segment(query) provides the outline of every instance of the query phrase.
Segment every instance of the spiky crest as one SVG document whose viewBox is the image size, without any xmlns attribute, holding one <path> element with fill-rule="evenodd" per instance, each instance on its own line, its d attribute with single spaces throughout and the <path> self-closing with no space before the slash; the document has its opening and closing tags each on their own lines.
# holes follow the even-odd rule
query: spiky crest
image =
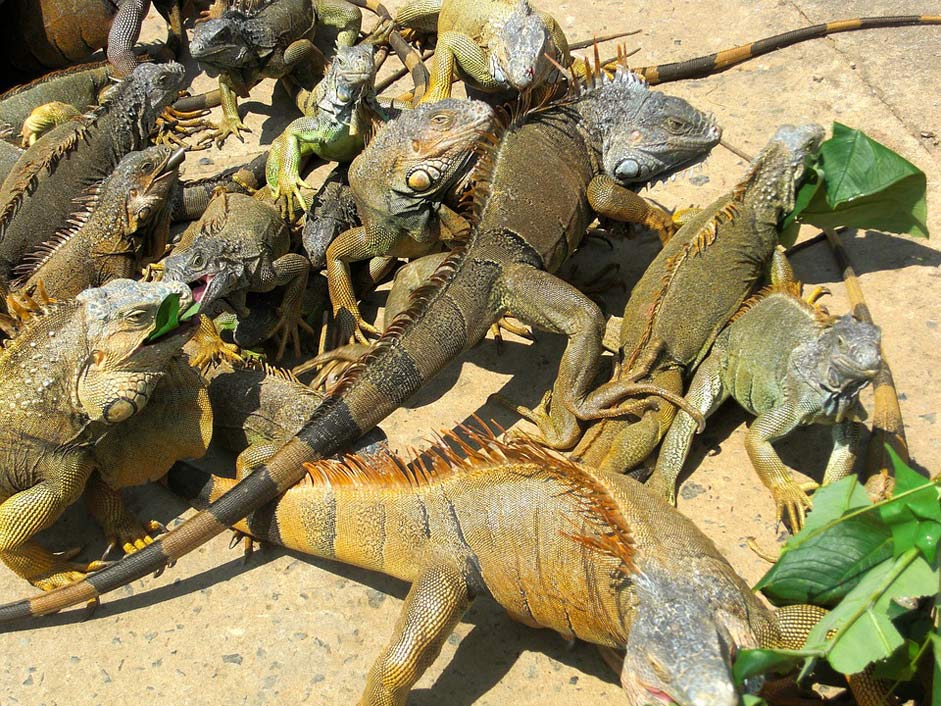
<svg viewBox="0 0 941 706">
<path fill-rule="evenodd" d="M 103 182 L 99 182 L 87 188 L 83 194 L 72 199 L 77 209 L 68 217 L 65 225 L 57 231 L 50 239 L 39 244 L 25 254 L 20 262 L 14 267 L 13 272 L 15 278 L 10 283 L 15 288 L 21 287 L 69 241 L 79 233 L 100 203 L 102 186 Z"/>
<path fill-rule="evenodd" d="M 621 564 L 620 570 L 626 574 L 635 571 L 634 557 L 635 547 L 631 531 L 615 499 L 603 484 L 578 464 L 543 447 L 526 438 L 499 439 L 487 424 L 475 417 L 479 429 L 461 425 L 457 430 L 442 431 L 430 446 L 419 454 L 411 450 L 406 458 L 387 451 L 370 456 L 348 455 L 339 461 L 325 460 L 304 464 L 308 474 L 304 482 L 314 485 L 325 483 L 335 486 L 361 486 L 414 489 L 490 466 L 510 464 L 536 466 L 533 477 L 541 476 L 565 486 L 565 497 L 573 501 L 577 511 L 572 520 L 582 520 L 592 527 L 595 535 L 565 535 L 577 542 L 619 560 Z"/>
<path fill-rule="evenodd" d="M 3 351 L 18 348 L 18 342 L 23 342 L 30 332 L 42 325 L 55 313 L 71 309 L 77 309 L 79 305 L 72 299 L 58 301 L 48 297 L 40 281 L 34 293 L 20 292 L 6 296 L 6 306 L 16 326 L 16 337 L 5 339 L 0 345 Z"/>
<path fill-rule="evenodd" d="M 792 301 L 799 308 L 807 312 L 819 328 L 825 328 L 833 324 L 834 319 L 824 306 L 809 302 L 803 296 L 803 284 L 798 281 L 789 281 L 766 286 L 744 302 L 736 313 L 731 317 L 730 322 L 736 321 L 761 301 L 774 295 L 780 295 Z"/>
</svg>

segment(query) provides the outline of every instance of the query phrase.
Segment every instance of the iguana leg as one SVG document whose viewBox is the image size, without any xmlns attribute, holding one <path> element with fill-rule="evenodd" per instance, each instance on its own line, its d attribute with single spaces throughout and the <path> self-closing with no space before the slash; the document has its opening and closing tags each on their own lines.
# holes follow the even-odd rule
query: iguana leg
<svg viewBox="0 0 941 706">
<path fill-rule="evenodd" d="M 292 121 L 272 145 L 266 165 L 266 180 L 272 195 L 276 200 L 283 216 L 293 221 L 295 216 L 295 199 L 303 211 L 307 211 L 307 205 L 300 188 L 314 189 L 299 176 L 303 156 L 314 151 L 323 138 L 318 129 L 322 122 L 314 117 L 304 117 Z"/>
<path fill-rule="evenodd" d="M 329 294 L 334 316 L 340 327 L 342 340 L 347 340 L 351 343 L 369 343 L 369 336 L 378 337 L 381 333 L 377 328 L 363 321 L 353 289 L 349 263 L 384 255 L 386 248 L 378 246 L 374 238 L 370 238 L 366 228 L 361 226 L 340 233 L 327 248 L 326 259 L 326 266 Z"/>
<path fill-rule="evenodd" d="M 569 449 L 575 444 L 581 432 L 577 414 L 593 380 L 601 356 L 604 319 L 598 306 L 570 284 L 547 272 L 525 265 L 513 265 L 506 269 L 500 281 L 502 307 L 524 323 L 540 329 L 568 336 L 568 343 L 560 361 L 558 376 L 553 388 L 549 412 L 537 410 L 526 416 L 538 426 L 547 445 L 557 449 Z"/>
<path fill-rule="evenodd" d="M 320 50 L 308 39 L 300 39 L 289 45 L 284 51 L 284 61 L 287 66 L 291 67 L 289 72 L 282 77 L 282 81 L 286 82 L 294 88 L 288 90 L 289 94 L 294 91 L 295 103 L 300 111 L 306 114 L 305 108 L 311 99 L 311 95 L 317 84 L 323 77 L 326 64 L 326 59 Z"/>
<path fill-rule="evenodd" d="M 677 414 L 666 435 L 657 460 L 655 470 L 646 483 L 653 491 L 669 500 L 672 504 L 676 504 L 676 484 L 688 454 L 697 425 L 692 416 L 681 410 Z M 719 357 L 710 354 L 699 366 L 686 394 L 686 400 L 690 403 L 705 417 L 711 416 L 730 395 L 722 383 Z"/>
<path fill-rule="evenodd" d="M 459 569 L 449 566 L 431 566 L 423 571 L 414 582 L 406 598 L 392 637 L 371 668 L 359 706 L 404 706 L 411 688 L 437 656 L 443 645 L 466 610 L 471 599 L 466 580 Z"/>
<path fill-rule="evenodd" d="M 81 112 L 76 107 L 60 101 L 52 101 L 34 109 L 24 122 L 21 132 L 21 147 L 26 148 L 34 144 L 41 136 L 55 127 L 67 121 L 81 116 Z"/>
<path fill-rule="evenodd" d="M 316 13 L 318 25 L 324 25 L 338 29 L 336 41 L 337 47 L 351 47 L 356 43 L 362 24 L 362 13 L 360 9 L 346 0 L 317 0 L 316 7 Z"/>
<path fill-rule="evenodd" d="M 219 149 L 230 135 L 235 135 L 240 141 L 245 142 L 240 133 L 241 131 L 252 132 L 241 120 L 238 113 L 238 106 L 236 93 L 222 74 L 219 79 L 219 85 L 223 115 L 218 121 L 211 122 L 213 130 L 199 141 L 199 146 L 205 147 L 214 142 Z"/>
<path fill-rule="evenodd" d="M 150 7 L 150 0 L 122 0 L 119 4 L 119 9 L 113 19 L 108 37 L 107 56 L 109 61 L 116 71 L 118 76 L 122 77 L 132 73 L 138 62 L 133 48 L 139 37 L 142 22 Z"/>
<path fill-rule="evenodd" d="M 669 214 L 629 189 L 620 185 L 608 175 L 600 175 L 593 178 L 589 184 L 587 194 L 590 206 L 599 214 L 623 222 L 640 224 L 656 233 L 664 245 L 677 230 L 677 226 Z"/>
<path fill-rule="evenodd" d="M 293 341 L 295 355 L 300 356 L 300 328 L 312 335 L 316 333 L 302 318 L 302 303 L 309 272 L 309 264 L 306 258 L 299 254 L 289 253 L 275 260 L 273 264 L 273 278 L 274 286 L 286 286 L 279 313 L 280 317 L 274 333 L 280 335 L 276 360 L 281 359 L 289 341 Z"/>
<path fill-rule="evenodd" d="M 131 554 L 153 542 L 155 535 L 166 530 L 159 522 L 151 521 L 143 524 L 127 510 L 120 492 L 107 485 L 97 474 L 93 474 L 86 487 L 86 505 L 91 515 L 102 528 L 109 544 L 105 556 L 115 547 L 121 547 L 125 554 Z"/>
<path fill-rule="evenodd" d="M 435 32 L 437 28 L 437 23 L 443 0 L 412 0 L 398 10 L 395 19 L 396 27 L 405 27 L 425 32 Z"/>
<path fill-rule="evenodd" d="M 27 489 L 14 494 L 0 503 L 0 559 L 14 572 L 42 590 L 48 590 L 82 579 L 85 573 L 105 567 L 104 563 L 77 564 L 66 561 L 67 557 L 50 552 L 29 539 L 40 531 L 52 525 L 65 509 L 80 496 L 93 469 L 92 465 L 84 455 L 75 453 L 57 457 L 55 467 L 43 481 Z"/>
<path fill-rule="evenodd" d="M 859 422 L 849 420 L 833 425 L 831 432 L 834 445 L 823 478 L 824 485 L 838 481 L 851 473 L 856 461 L 858 445 L 865 426 Z"/>
<path fill-rule="evenodd" d="M 428 89 L 418 103 L 434 102 L 451 97 L 451 83 L 457 78 L 458 66 L 479 88 L 493 90 L 500 89 L 504 85 L 496 81 L 491 74 L 489 59 L 482 49 L 469 37 L 456 31 L 439 34 L 430 72 Z"/>
<path fill-rule="evenodd" d="M 783 520 L 786 516 L 794 533 L 802 527 L 806 511 L 813 507 L 808 495 L 792 477 L 789 470 L 772 447 L 772 442 L 785 436 L 798 426 L 795 411 L 789 407 L 777 407 L 758 415 L 745 434 L 745 448 L 759 478 L 771 492 L 776 504 L 778 520 Z"/>
</svg>

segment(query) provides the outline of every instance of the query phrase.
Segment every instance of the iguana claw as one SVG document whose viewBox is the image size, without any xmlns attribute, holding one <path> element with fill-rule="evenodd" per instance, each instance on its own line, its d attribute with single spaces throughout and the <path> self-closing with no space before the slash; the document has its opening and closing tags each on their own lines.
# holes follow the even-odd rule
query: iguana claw
<svg viewBox="0 0 941 706">
<path fill-rule="evenodd" d="M 66 586 L 84 579 L 89 573 L 103 569 L 114 563 L 97 560 L 86 563 L 64 561 L 57 555 L 58 560 L 48 572 L 40 576 L 29 578 L 30 583 L 41 590 L 47 591 Z"/>
<path fill-rule="evenodd" d="M 801 484 L 792 481 L 771 488 L 771 492 L 775 502 L 777 520 L 782 522 L 786 519 L 792 533 L 797 533 L 803 526 L 806 514 L 813 506 L 808 493 L 818 488 L 818 484 L 813 481 Z"/>
<path fill-rule="evenodd" d="M 242 131 L 250 133 L 253 131 L 245 125 L 240 118 L 229 118 L 224 115 L 216 122 L 211 122 L 212 132 L 208 135 L 201 138 L 197 144 L 197 149 L 203 149 L 214 143 L 217 148 L 221 148 L 230 135 L 234 135 L 239 141 L 244 143 L 244 138 L 241 134 Z"/>
</svg>

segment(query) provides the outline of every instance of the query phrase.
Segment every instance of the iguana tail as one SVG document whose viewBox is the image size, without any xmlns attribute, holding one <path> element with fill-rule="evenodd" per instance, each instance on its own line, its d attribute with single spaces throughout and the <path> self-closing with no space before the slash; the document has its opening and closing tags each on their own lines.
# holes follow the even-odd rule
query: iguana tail
<svg viewBox="0 0 941 706">
<path fill-rule="evenodd" d="M 897 390 L 882 346 L 882 367 L 873 381 L 874 397 L 873 429 L 867 450 L 865 473 L 867 489 L 874 490 L 881 480 L 890 475 L 893 467 L 886 446 L 890 447 L 904 462 L 908 463 L 910 459 Z M 847 288 L 853 314 L 857 319 L 874 325 L 872 316 L 864 297 L 858 278 L 847 253 L 837 232 L 826 228 L 825 233 L 840 268 Z"/>
<path fill-rule="evenodd" d="M 843 32 L 867 29 L 941 24 L 941 15 L 912 15 L 908 16 L 881 16 L 838 20 L 799 28 L 726 50 L 680 62 L 633 68 L 634 72 L 643 75 L 651 85 L 674 81 L 701 77 L 721 72 L 733 66 L 765 54 L 805 41 Z"/>
</svg>

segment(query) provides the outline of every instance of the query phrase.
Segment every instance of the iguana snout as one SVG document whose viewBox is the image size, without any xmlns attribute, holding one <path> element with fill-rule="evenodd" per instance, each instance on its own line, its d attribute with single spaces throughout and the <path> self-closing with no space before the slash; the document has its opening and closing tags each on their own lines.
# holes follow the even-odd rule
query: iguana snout
<svg viewBox="0 0 941 706">
<path fill-rule="evenodd" d="M 90 419 L 111 424 L 123 421 L 143 408 L 171 360 L 194 331 L 193 324 L 185 324 L 152 341 L 148 340 L 160 324 L 158 314 L 164 301 L 173 294 L 178 297 L 180 311 L 184 310 L 193 302 L 189 287 L 179 282 L 140 282 L 118 278 L 101 287 L 86 290 L 75 299 L 82 305 L 87 341 L 87 356 L 79 372 L 75 393 L 78 402 Z"/>
<path fill-rule="evenodd" d="M 545 56 L 549 35 L 544 21 L 529 5 L 525 0 L 521 0 L 496 35 L 496 40 L 490 43 L 491 73 L 496 80 L 507 83 L 511 88 L 521 91 L 531 87 L 536 81 L 536 77 L 544 74 L 546 62 Z"/>
<path fill-rule="evenodd" d="M 185 158 L 185 149 L 181 148 L 175 151 L 165 146 L 155 146 L 133 154 L 124 160 L 115 171 L 124 171 L 126 175 L 126 216 L 129 233 L 136 232 L 155 219 L 158 214 L 164 210 L 171 191 L 178 177 L 178 168 Z M 155 239 L 161 241 L 148 243 L 147 253 L 149 260 L 161 256 L 166 245 L 166 237 Z"/>
<path fill-rule="evenodd" d="M 143 63 L 136 67 L 128 80 L 141 91 L 146 98 L 146 104 L 144 110 L 145 122 L 149 122 L 177 97 L 184 81 L 184 67 L 175 61 L 162 64 Z"/>
<path fill-rule="evenodd" d="M 761 189 L 769 203 L 779 206 L 785 214 L 793 208 L 797 189 L 805 176 L 810 159 L 819 149 L 825 135 L 824 128 L 815 124 L 806 124 L 798 126 L 786 125 L 780 126 L 767 145 L 753 162 L 752 180 L 758 179 L 761 183 Z"/>
<path fill-rule="evenodd" d="M 339 47 L 331 63 L 324 81 L 333 88 L 325 90 L 317 105 L 318 110 L 335 115 L 358 99 L 366 87 L 371 86 L 375 72 L 375 65 L 373 59 L 373 46 L 368 44 L 361 44 L 350 47 Z"/>
<path fill-rule="evenodd" d="M 208 20 L 197 25 L 190 41 L 190 53 L 202 65 L 219 70 L 257 68 L 261 66 L 263 58 L 252 48 L 269 43 L 260 36 L 266 32 L 263 24 L 254 23 L 239 12 L 227 11 L 222 17 Z M 259 41 L 254 41 L 257 34 Z"/>
<path fill-rule="evenodd" d="M 818 371 L 820 387 L 825 391 L 827 398 L 824 403 L 824 412 L 841 423 L 857 404 L 860 391 L 875 378 L 882 364 L 880 345 L 881 333 L 879 328 L 846 315 L 841 317 L 830 327 L 824 330 L 816 343 L 821 359 Z"/>
</svg>

